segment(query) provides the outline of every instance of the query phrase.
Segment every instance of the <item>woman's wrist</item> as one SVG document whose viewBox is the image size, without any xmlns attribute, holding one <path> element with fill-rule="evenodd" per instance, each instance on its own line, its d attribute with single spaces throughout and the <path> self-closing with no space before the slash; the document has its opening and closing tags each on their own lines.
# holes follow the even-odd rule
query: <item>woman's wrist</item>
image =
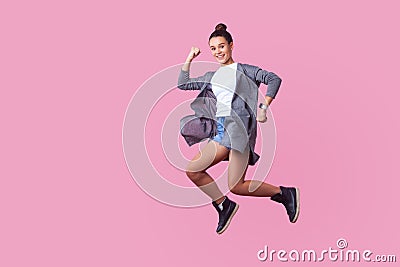
<svg viewBox="0 0 400 267">
<path fill-rule="evenodd" d="M 260 103 L 259 106 L 260 109 L 267 110 L 268 107 L 269 106 L 263 103 Z"/>
<path fill-rule="evenodd" d="M 186 57 L 185 63 L 187 63 L 187 64 L 192 62 L 193 58 L 189 57 L 187 59 Z"/>
</svg>

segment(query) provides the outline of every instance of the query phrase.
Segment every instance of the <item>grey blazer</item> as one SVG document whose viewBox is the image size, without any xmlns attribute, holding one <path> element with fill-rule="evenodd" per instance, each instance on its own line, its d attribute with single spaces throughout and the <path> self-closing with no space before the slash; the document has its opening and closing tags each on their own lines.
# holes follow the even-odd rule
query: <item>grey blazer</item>
<svg viewBox="0 0 400 267">
<path fill-rule="evenodd" d="M 231 115 L 225 118 L 224 126 L 226 133 L 221 142 L 222 145 L 230 147 L 243 153 L 249 150 L 249 165 L 253 165 L 258 161 L 259 156 L 254 150 L 257 133 L 257 123 L 256 119 L 258 99 L 258 89 L 261 83 L 268 85 L 266 96 L 276 97 L 282 81 L 277 75 L 252 65 L 238 63 L 236 75 L 236 85 L 234 94 L 231 105 Z M 204 93 L 203 90 L 209 90 L 206 95 L 201 93 L 191 104 L 192 109 L 195 110 L 195 116 L 206 117 L 215 122 L 216 101 L 210 101 L 209 95 L 215 99 L 215 94 L 213 97 L 211 79 L 216 71 L 206 72 L 203 76 L 192 78 L 189 77 L 189 72 L 181 70 L 178 80 L 178 88 L 184 90 L 199 90 Z M 191 139 L 191 144 L 202 141 Z M 211 132 L 209 138 L 213 137 L 214 132 Z M 187 127 L 183 125 L 181 120 L 181 127 Z M 204 95 L 209 96 L 204 98 Z"/>
</svg>

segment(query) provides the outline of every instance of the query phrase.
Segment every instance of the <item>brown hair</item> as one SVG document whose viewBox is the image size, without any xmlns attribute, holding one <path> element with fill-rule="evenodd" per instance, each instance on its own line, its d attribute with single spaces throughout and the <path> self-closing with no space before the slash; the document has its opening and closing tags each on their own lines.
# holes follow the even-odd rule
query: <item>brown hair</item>
<svg viewBox="0 0 400 267">
<path fill-rule="evenodd" d="M 214 37 L 220 37 L 218 36 L 224 37 L 227 41 L 229 45 L 233 40 L 231 34 L 227 31 L 227 27 L 225 24 L 221 23 L 217 24 L 214 31 L 211 35 L 210 34 L 209 41 Z"/>
</svg>

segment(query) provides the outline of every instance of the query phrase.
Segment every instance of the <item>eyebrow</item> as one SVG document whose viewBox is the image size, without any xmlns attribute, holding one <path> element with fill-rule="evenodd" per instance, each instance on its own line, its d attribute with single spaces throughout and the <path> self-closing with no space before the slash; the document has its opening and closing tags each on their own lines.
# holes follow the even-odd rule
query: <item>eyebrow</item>
<svg viewBox="0 0 400 267">
<path fill-rule="evenodd" d="M 225 44 L 225 43 L 219 43 L 217 46 L 221 45 L 222 44 L 222 45 Z M 215 46 L 211 46 L 209 47 L 213 47 Z"/>
</svg>

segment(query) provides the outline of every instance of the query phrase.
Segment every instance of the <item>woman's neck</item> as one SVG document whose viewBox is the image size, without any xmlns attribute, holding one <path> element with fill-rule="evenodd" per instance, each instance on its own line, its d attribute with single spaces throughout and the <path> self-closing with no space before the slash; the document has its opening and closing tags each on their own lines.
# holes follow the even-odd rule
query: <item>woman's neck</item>
<svg viewBox="0 0 400 267">
<path fill-rule="evenodd" d="M 225 66 L 229 65 L 233 63 L 235 63 L 233 59 L 234 58 L 230 58 L 228 61 L 223 64 L 221 64 L 221 66 Z"/>
</svg>

